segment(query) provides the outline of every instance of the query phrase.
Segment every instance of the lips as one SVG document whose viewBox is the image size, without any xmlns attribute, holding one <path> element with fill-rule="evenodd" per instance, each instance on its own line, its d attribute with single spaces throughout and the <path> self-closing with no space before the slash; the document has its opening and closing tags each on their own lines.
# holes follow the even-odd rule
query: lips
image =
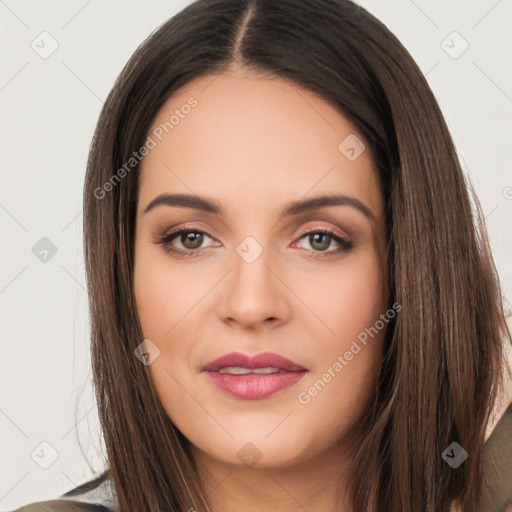
<svg viewBox="0 0 512 512">
<path fill-rule="evenodd" d="M 202 370 L 215 372 L 222 368 L 233 367 L 240 367 L 250 369 L 273 367 L 288 372 L 295 372 L 308 371 L 306 368 L 278 354 L 267 352 L 258 354 L 251 356 L 238 352 L 233 352 L 220 357 L 212 361 L 205 366 Z"/>
<path fill-rule="evenodd" d="M 207 374 L 211 383 L 223 392 L 240 399 L 253 400 L 265 398 L 294 384 L 304 377 L 308 369 L 278 354 L 267 352 L 251 356 L 238 352 L 234 352 L 223 356 L 207 364 L 203 369 Z M 250 370 L 245 371 L 240 369 Z"/>
</svg>

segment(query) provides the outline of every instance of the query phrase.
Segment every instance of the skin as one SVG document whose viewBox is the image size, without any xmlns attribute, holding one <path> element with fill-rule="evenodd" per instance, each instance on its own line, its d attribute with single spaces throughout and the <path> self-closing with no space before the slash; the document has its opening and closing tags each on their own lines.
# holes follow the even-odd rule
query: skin
<svg viewBox="0 0 512 512">
<path fill-rule="evenodd" d="M 336 485 L 344 483 L 350 461 L 353 435 L 374 387 L 381 358 L 382 330 L 307 404 L 299 403 L 298 394 L 308 390 L 347 350 L 365 328 L 373 325 L 385 311 L 382 277 L 385 240 L 383 203 L 374 167 L 368 149 L 352 162 L 338 150 L 339 143 L 355 131 L 341 113 L 321 98 L 282 79 L 235 68 L 220 75 L 205 76 L 191 82 L 167 101 L 154 121 L 151 130 L 164 122 L 193 95 L 199 104 L 146 155 L 140 175 L 135 254 L 134 289 L 144 335 L 160 349 L 160 355 L 148 366 L 166 411 L 179 430 L 191 441 L 193 454 L 216 511 L 243 511 L 351 510 L 342 493 L 339 507 L 335 509 Z M 300 382 L 262 400 L 245 400 L 229 396 L 211 384 L 202 367 L 215 358 L 234 351 L 256 354 L 270 350 L 308 368 L 308 372 Z M 356 198 L 374 214 L 373 222 L 352 205 L 331 206 L 279 219 L 278 214 L 288 202 L 336 192 Z M 162 205 L 143 213 L 151 201 L 164 192 L 200 195 L 218 202 L 226 213 L 219 215 L 182 207 Z M 209 234 L 196 244 L 178 235 L 170 245 L 183 250 L 201 246 L 195 258 L 170 254 L 157 242 L 172 229 L 199 229 Z M 316 242 L 299 230 L 328 228 L 349 238 L 355 247 L 346 252 L 333 253 L 341 245 L 333 239 Z M 249 235 L 264 249 L 261 255 L 249 265 L 236 251 L 237 247 Z M 237 454 L 250 441 L 261 455 L 255 466 L 243 462 Z"/>
</svg>

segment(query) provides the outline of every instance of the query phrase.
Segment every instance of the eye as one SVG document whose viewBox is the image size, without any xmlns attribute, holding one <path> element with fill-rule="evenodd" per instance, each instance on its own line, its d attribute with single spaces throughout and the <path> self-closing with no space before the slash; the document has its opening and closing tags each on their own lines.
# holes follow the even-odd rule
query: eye
<svg viewBox="0 0 512 512">
<path fill-rule="evenodd" d="M 206 238 L 214 239 L 203 231 L 198 229 L 190 228 L 188 229 L 183 229 L 172 232 L 160 238 L 156 243 L 162 245 L 164 250 L 169 253 L 178 254 L 185 256 L 195 256 L 199 254 L 199 250 Z M 172 243 L 176 238 L 183 248 L 177 248 Z"/>
<path fill-rule="evenodd" d="M 310 248 L 305 247 L 310 253 L 312 257 L 325 257 L 346 252 L 354 247 L 350 240 L 346 237 L 341 236 L 332 230 L 325 228 L 316 228 L 302 232 L 297 240 L 306 239 Z M 206 239 L 214 239 L 203 230 L 191 228 L 174 231 L 162 237 L 154 243 L 161 245 L 166 252 L 183 256 L 192 257 L 200 255 L 204 248 L 203 245 Z M 334 241 L 338 246 L 336 249 L 327 250 Z M 181 247 L 176 247 L 175 243 L 181 244 Z M 293 247 L 297 247 L 297 242 L 294 242 Z"/>
<path fill-rule="evenodd" d="M 316 257 L 326 257 L 342 253 L 347 252 L 354 247 L 351 241 L 345 236 L 341 236 L 334 231 L 327 228 L 314 228 L 301 233 L 299 240 L 305 239 L 311 248 L 306 248 L 311 252 L 311 256 Z M 331 250 L 327 251 L 332 242 L 338 243 L 338 247 Z"/>
</svg>

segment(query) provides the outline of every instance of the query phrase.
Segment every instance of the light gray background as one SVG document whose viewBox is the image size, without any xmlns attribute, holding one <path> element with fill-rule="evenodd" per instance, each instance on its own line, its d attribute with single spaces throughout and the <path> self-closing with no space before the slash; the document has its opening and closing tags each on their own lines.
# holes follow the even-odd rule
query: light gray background
<svg viewBox="0 0 512 512">
<path fill-rule="evenodd" d="M 0 0 L 0 126 L 1 154 L 0 221 L 1 225 L 0 264 L 1 357 L 0 364 L 0 510 L 7 511 L 32 501 L 54 498 L 93 476 L 84 456 L 98 472 L 103 468 L 102 444 L 90 381 L 87 305 L 82 258 L 81 195 L 87 152 L 100 108 L 123 65 L 145 37 L 190 1 Z M 460 154 L 463 168 L 470 175 L 481 201 L 505 297 L 512 299 L 512 243 L 509 230 L 512 213 L 512 46 L 509 33 L 512 25 L 512 0 L 402 0 L 398 1 L 360 0 L 361 4 L 385 23 L 398 36 L 424 71 L 445 115 Z M 32 247 L 45 236 L 57 247 L 57 253 L 44 263 L 33 254 Z M 39 34 L 46 30 L 58 43 L 58 49 L 45 60 L 31 48 L 31 42 L 48 50 L 52 40 Z M 470 47 L 456 59 L 465 42 L 452 32 L 457 31 Z M 51 462 L 53 450 L 59 455 L 47 470 L 40 467 Z M 83 455 L 75 438 L 76 429 L 82 441 Z"/>
</svg>

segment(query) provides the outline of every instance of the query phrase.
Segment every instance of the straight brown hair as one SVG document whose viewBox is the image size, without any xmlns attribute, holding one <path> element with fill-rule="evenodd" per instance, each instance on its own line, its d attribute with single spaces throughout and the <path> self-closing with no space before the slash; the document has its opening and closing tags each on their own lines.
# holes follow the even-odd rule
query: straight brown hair
<svg viewBox="0 0 512 512">
<path fill-rule="evenodd" d="M 455 499 L 464 512 L 477 511 L 483 487 L 482 456 L 485 430 L 501 386 L 504 363 L 503 341 L 510 338 L 503 312 L 500 289 L 478 201 L 464 177 L 453 142 L 437 102 L 419 67 L 398 39 L 379 20 L 349 0 L 197 0 L 162 25 L 140 45 L 118 77 L 102 109 L 90 149 L 84 188 L 84 246 L 91 324 L 91 355 L 99 417 L 105 440 L 108 469 L 120 511 L 178 512 L 193 507 L 198 511 L 212 510 L 191 458 L 188 441 L 174 426 L 158 398 L 148 370 L 133 354 L 143 337 L 132 286 L 139 165 L 108 188 L 104 186 L 145 142 L 150 126 L 162 106 L 178 89 L 199 76 L 220 74 L 236 64 L 252 71 L 281 78 L 320 95 L 350 121 L 372 154 L 386 208 L 388 247 L 386 270 L 389 306 L 398 301 L 403 309 L 385 333 L 383 358 L 375 390 L 361 420 L 361 436 L 350 484 L 354 510 L 369 512 L 444 512 Z M 453 470 L 440 455 L 455 440 L 470 454 L 459 468 Z"/>
</svg>

